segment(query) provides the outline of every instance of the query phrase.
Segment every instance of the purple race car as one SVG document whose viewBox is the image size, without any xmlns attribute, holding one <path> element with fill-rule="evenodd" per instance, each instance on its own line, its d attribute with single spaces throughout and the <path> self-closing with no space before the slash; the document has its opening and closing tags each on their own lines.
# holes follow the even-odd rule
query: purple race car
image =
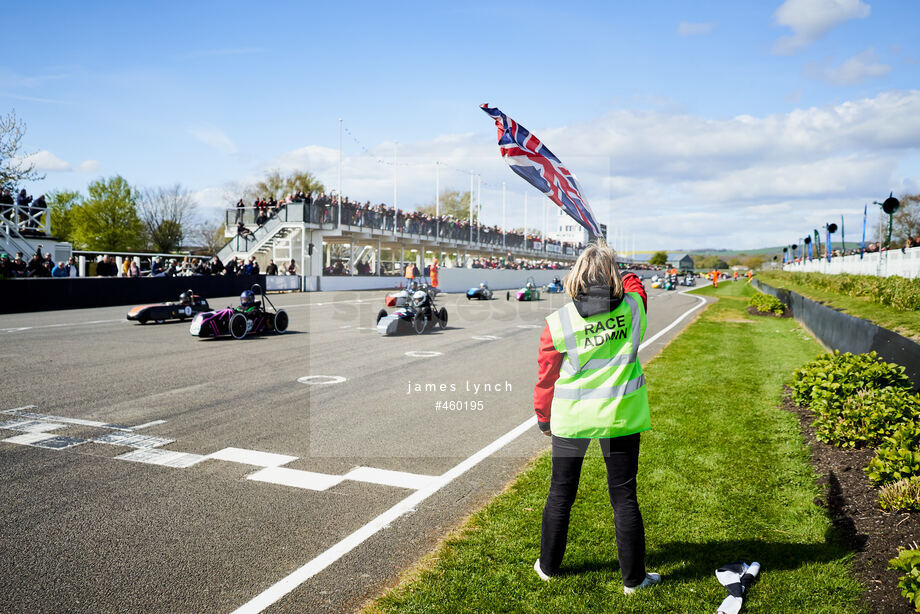
<svg viewBox="0 0 920 614">
<path fill-rule="evenodd" d="M 208 338 L 229 335 L 236 339 L 242 339 L 248 334 L 275 333 L 282 334 L 287 330 L 289 322 L 288 313 L 283 309 L 277 309 L 266 297 L 257 283 L 249 290 L 242 292 L 240 307 L 230 307 L 221 310 L 198 313 L 191 323 L 190 332 L 192 336 Z M 256 300 L 257 293 L 261 300 Z M 270 306 L 270 310 L 266 308 L 266 304 Z"/>
</svg>

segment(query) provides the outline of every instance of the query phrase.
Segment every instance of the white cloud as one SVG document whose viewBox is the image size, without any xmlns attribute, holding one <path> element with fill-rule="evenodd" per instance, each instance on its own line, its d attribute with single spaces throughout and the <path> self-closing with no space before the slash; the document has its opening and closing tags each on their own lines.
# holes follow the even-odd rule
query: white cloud
<svg viewBox="0 0 920 614">
<path fill-rule="evenodd" d="M 786 0 L 777 10 L 774 15 L 777 24 L 788 27 L 794 31 L 792 35 L 782 37 L 774 43 L 773 52 L 777 54 L 789 55 L 814 42 L 836 26 L 849 20 L 867 18 L 871 11 L 871 7 L 860 0 Z"/>
<path fill-rule="evenodd" d="M 891 91 L 875 97 L 759 117 L 741 115 L 721 120 L 681 113 L 616 109 L 598 118 L 561 127 L 543 129 L 534 125 L 538 135 L 578 176 L 587 199 L 602 222 L 648 248 L 754 247 L 780 244 L 845 213 L 848 227 L 860 224 L 863 203 L 918 185 L 910 163 L 920 154 L 920 91 Z M 494 130 L 485 125 L 480 133 L 444 135 L 423 142 L 400 143 L 398 175 L 392 165 L 393 143 L 382 143 L 370 148 L 370 154 L 346 148 L 343 164 L 344 193 L 354 200 L 393 203 L 394 174 L 398 182 L 398 205 L 406 210 L 435 200 L 435 160 L 440 161 L 440 189 L 469 190 L 469 168 L 481 174 L 484 221 L 501 224 L 501 185 L 507 184 L 506 225 L 523 224 L 523 194 L 528 193 L 528 224 L 539 228 L 547 201 L 512 173 L 498 155 Z M 267 170 L 310 170 L 332 191 L 338 183 L 338 150 L 319 146 L 305 146 L 282 154 L 253 169 L 253 181 Z M 214 187 L 210 193 L 214 206 L 231 206 L 238 196 Z M 514 117 L 527 126 L 527 117 Z"/>
<path fill-rule="evenodd" d="M 42 173 L 49 172 L 67 172 L 73 170 L 71 165 L 67 162 L 59 158 L 47 150 L 41 150 L 25 157 L 24 160 L 27 164 L 32 164 L 35 170 Z"/>
<path fill-rule="evenodd" d="M 869 79 L 886 75 L 891 71 L 892 66 L 879 62 L 877 54 L 870 48 L 844 61 L 840 66 L 834 67 L 815 65 L 811 65 L 806 68 L 806 74 L 813 78 L 818 78 L 836 85 L 858 85 Z"/>
<path fill-rule="evenodd" d="M 677 31 L 680 36 L 688 36 L 709 34 L 713 30 L 715 23 L 704 23 L 680 22 Z"/>
<path fill-rule="evenodd" d="M 237 153 L 237 148 L 231 139 L 222 131 L 212 126 L 196 126 L 188 129 L 188 133 L 197 140 L 211 147 L 221 153 L 230 155 Z"/>
<path fill-rule="evenodd" d="M 97 160 L 87 159 L 77 165 L 75 169 L 77 172 L 88 173 L 93 173 L 97 172 L 100 168 L 100 164 Z"/>
</svg>

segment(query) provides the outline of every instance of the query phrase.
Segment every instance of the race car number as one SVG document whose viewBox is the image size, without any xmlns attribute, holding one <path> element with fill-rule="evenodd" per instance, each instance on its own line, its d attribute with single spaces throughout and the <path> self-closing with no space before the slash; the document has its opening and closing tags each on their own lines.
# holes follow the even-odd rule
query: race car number
<svg viewBox="0 0 920 614">
<path fill-rule="evenodd" d="M 184 312 L 186 316 L 191 316 L 193 311 L 191 306 L 185 306 L 184 308 Z"/>
</svg>

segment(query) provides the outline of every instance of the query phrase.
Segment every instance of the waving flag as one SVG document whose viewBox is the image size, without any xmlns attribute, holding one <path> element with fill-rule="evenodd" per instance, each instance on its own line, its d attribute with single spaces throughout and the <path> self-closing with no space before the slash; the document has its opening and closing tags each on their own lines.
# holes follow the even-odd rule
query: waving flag
<svg viewBox="0 0 920 614">
<path fill-rule="evenodd" d="M 498 131 L 498 143 L 501 154 L 513 171 L 539 190 L 588 231 L 592 236 L 602 237 L 601 229 L 587 201 L 582 197 L 580 189 L 573 174 L 564 167 L 561 162 L 539 139 L 522 126 L 496 108 L 491 108 L 485 103 L 480 106 L 495 121 Z"/>
</svg>

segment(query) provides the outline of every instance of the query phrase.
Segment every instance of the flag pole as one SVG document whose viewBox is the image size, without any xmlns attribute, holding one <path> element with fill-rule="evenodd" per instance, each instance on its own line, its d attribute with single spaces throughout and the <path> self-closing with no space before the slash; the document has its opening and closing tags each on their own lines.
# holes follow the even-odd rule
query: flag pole
<svg viewBox="0 0 920 614">
<path fill-rule="evenodd" d="M 436 161 L 436 238 L 439 239 L 440 238 L 439 229 L 439 168 L 439 163 L 440 162 Z"/>
<path fill-rule="evenodd" d="M 504 181 L 502 184 L 502 241 L 503 251 L 505 248 L 505 239 L 506 233 L 505 224 L 506 226 L 505 217 L 506 195 L 506 185 Z"/>
<path fill-rule="evenodd" d="M 481 190 L 481 175 L 477 175 L 477 216 L 476 220 L 477 228 L 477 243 L 481 243 L 481 215 L 482 211 Z"/>
<path fill-rule="evenodd" d="M 528 196 L 526 192 L 524 194 L 524 229 L 523 231 L 525 247 L 526 249 L 527 237 L 527 216 L 528 200 Z"/>
<path fill-rule="evenodd" d="M 342 199 L 342 140 L 343 122 L 342 118 L 339 118 L 339 147 L 338 170 L 338 190 L 339 194 L 337 199 L 338 203 L 338 225 L 341 225 Z"/>
<path fill-rule="evenodd" d="M 472 207 L 473 199 L 473 190 L 474 174 L 470 171 L 470 181 L 469 200 L 468 204 L 469 214 L 469 243 L 472 244 L 473 240 L 473 205 Z"/>
</svg>

